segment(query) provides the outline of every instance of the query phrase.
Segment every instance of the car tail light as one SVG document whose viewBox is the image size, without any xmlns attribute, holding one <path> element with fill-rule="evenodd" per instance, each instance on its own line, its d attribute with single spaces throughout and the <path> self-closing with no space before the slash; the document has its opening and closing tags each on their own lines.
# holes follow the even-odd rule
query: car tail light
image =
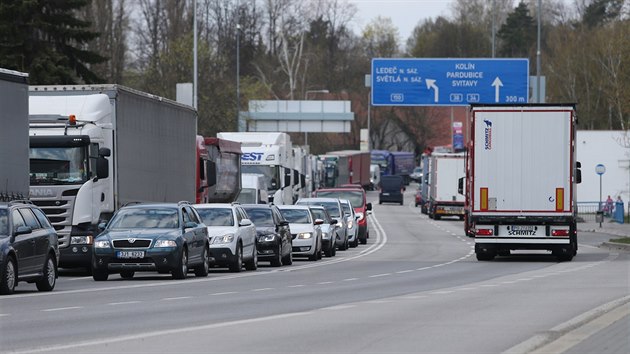
<svg viewBox="0 0 630 354">
<path fill-rule="evenodd" d="M 493 234 L 493 230 L 491 229 L 477 229 L 475 232 L 476 235 L 485 236 L 492 236 Z"/>
<path fill-rule="evenodd" d="M 552 236 L 569 236 L 569 230 L 567 229 L 554 229 L 556 230 L 552 230 Z"/>
</svg>

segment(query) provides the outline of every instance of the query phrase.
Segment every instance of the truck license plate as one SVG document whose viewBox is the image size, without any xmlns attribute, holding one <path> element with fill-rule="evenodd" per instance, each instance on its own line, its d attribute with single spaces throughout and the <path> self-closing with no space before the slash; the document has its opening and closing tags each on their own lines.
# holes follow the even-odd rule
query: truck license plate
<svg viewBox="0 0 630 354">
<path fill-rule="evenodd" d="M 514 225 L 511 227 L 512 231 L 535 231 L 535 226 L 533 225 Z"/>
<path fill-rule="evenodd" d="M 143 251 L 117 251 L 116 254 L 116 258 L 126 259 L 143 258 L 144 258 L 145 252 Z"/>
</svg>

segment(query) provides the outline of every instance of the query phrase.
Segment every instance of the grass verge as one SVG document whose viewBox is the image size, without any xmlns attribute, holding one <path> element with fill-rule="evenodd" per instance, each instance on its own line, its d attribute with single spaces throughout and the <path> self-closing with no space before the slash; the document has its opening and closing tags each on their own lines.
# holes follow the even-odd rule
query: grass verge
<svg viewBox="0 0 630 354">
<path fill-rule="evenodd" d="M 610 239 L 610 242 L 621 243 L 626 244 L 630 244 L 630 237 L 624 237 L 620 238 Z"/>
</svg>

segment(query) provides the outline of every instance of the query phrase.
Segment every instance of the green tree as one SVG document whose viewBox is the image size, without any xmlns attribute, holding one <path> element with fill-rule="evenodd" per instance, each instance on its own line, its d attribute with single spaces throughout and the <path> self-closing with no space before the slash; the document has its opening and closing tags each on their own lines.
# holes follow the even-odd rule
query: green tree
<svg viewBox="0 0 630 354">
<path fill-rule="evenodd" d="M 104 57 L 97 53 L 84 49 L 86 43 L 97 38 L 99 34 L 89 30 L 90 23 L 76 18 L 75 12 L 87 5 L 89 0 L 68 0 L 64 1 L 44 0 L 3 0 L 0 4 L 0 66 L 29 73 L 29 80 L 31 84 L 58 84 L 95 83 L 102 80 L 90 69 L 90 65 L 107 61 Z"/>
<path fill-rule="evenodd" d="M 531 47 L 534 43 L 536 38 L 536 27 L 533 18 L 530 16 L 528 7 L 524 2 L 520 2 L 513 12 L 509 14 L 505 24 L 502 25 L 497 35 L 501 42 L 499 54 L 505 57 L 528 57 L 529 51 Z"/>
</svg>

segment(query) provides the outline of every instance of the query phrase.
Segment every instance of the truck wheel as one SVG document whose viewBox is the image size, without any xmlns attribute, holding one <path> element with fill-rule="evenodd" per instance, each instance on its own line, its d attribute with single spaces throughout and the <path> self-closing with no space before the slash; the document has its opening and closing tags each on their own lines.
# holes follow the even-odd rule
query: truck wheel
<svg viewBox="0 0 630 354">
<path fill-rule="evenodd" d="M 52 291 L 55 287 L 57 275 L 57 269 L 53 257 L 49 254 L 46 261 L 43 271 L 42 277 L 36 282 L 36 286 L 39 291 Z"/>
<path fill-rule="evenodd" d="M 487 252 L 476 252 L 476 257 L 478 261 L 490 261 L 494 259 L 495 255 Z"/>
</svg>

